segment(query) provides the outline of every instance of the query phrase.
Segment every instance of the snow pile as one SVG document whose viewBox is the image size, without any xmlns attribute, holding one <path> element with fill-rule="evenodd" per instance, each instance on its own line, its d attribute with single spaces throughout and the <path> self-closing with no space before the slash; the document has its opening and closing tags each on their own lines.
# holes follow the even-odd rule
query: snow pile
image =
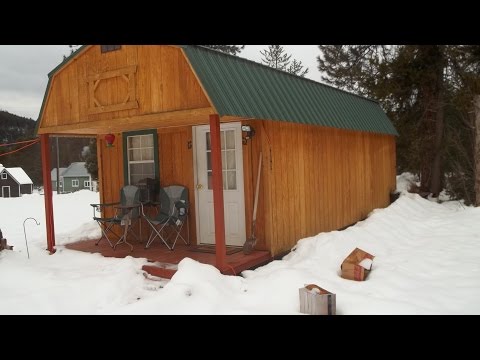
<svg viewBox="0 0 480 360">
<path fill-rule="evenodd" d="M 418 177 L 411 173 L 405 172 L 396 177 L 397 187 L 397 191 L 400 192 L 408 192 L 412 185 L 416 185 L 419 186 L 420 184 Z"/>
<path fill-rule="evenodd" d="M 88 254 L 65 249 L 60 245 L 56 254 L 50 257 L 44 249 L 46 245 L 44 225 L 38 226 L 30 221 L 28 230 L 31 259 L 27 260 L 23 247 L 23 219 L 31 215 L 43 222 L 43 196 L 27 196 L 17 199 L 0 199 L 0 217 L 4 234 L 15 247 L 13 251 L 0 252 L 0 312 L 11 314 L 33 313 L 38 314 L 261 314 L 299 314 L 299 289 L 308 284 L 316 284 L 336 295 L 337 314 L 480 314 L 480 208 L 464 207 L 460 202 L 433 203 L 415 194 L 404 193 L 390 207 L 373 211 L 368 219 L 343 231 L 335 231 L 300 240 L 292 252 L 281 261 L 275 261 L 254 271 L 245 271 L 242 277 L 223 276 L 216 268 L 186 258 L 180 263 L 178 271 L 167 284 L 146 279 L 140 270 L 146 260 L 128 257 L 124 259 L 104 258 L 97 254 Z M 56 196 L 54 200 L 57 239 L 65 243 L 80 238 L 101 236 L 91 218 L 92 210 L 88 203 L 98 202 L 98 194 L 84 191 L 78 193 Z M 356 246 L 375 256 L 372 271 L 363 283 L 340 278 L 340 265 Z M 31 245 L 37 250 L 32 254 Z"/>
<path fill-rule="evenodd" d="M 368 258 L 366 258 L 362 260 L 358 265 L 364 268 L 365 269 L 370 270 L 372 266 L 373 262 L 373 260 Z"/>
<path fill-rule="evenodd" d="M 180 263 L 179 270 L 166 287 L 147 300 L 126 306 L 120 313 L 147 313 L 280 314 L 294 314 L 299 312 L 298 289 L 309 283 L 314 283 L 336 294 L 337 304 L 337 314 L 480 314 L 480 209 L 449 206 L 433 203 L 414 194 L 405 194 L 388 208 L 374 211 L 369 219 L 343 231 L 336 231 L 301 240 L 293 252 L 281 261 L 275 261 L 257 270 L 244 272 L 245 279 L 223 276 L 211 266 L 200 264 L 188 259 Z M 376 256 L 375 263 L 367 281 L 359 282 L 342 279 L 340 275 L 340 264 L 356 246 Z"/>
<path fill-rule="evenodd" d="M 0 198 L 0 228 L 9 245 L 14 245 L 14 251 L 26 251 L 25 238 L 23 225 L 25 221 L 25 228 L 30 252 L 43 252 L 46 247 L 46 236 L 45 215 L 44 194 L 35 193 L 16 198 Z M 93 203 L 99 203 L 99 194 L 85 189 L 69 194 L 58 194 L 53 191 L 53 203 L 55 224 L 56 244 L 62 245 L 80 240 L 100 238 L 101 234 L 100 228 L 93 219 L 93 208 L 88 204 Z M 39 226 L 32 220 L 24 221 L 30 216 L 39 222 Z"/>
</svg>

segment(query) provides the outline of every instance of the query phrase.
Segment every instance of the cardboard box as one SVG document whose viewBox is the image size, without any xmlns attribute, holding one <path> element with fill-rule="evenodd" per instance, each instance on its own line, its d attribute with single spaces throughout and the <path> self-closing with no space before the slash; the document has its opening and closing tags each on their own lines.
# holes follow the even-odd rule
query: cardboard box
<svg viewBox="0 0 480 360">
<path fill-rule="evenodd" d="M 336 315 L 336 295 L 314 284 L 311 284 L 299 289 L 300 303 L 300 312 L 305 314 L 316 315 Z"/>
<path fill-rule="evenodd" d="M 341 265 L 341 276 L 346 279 L 358 281 L 364 281 L 370 272 L 372 267 L 374 256 L 358 248 L 357 248 L 351 252 L 349 256 L 347 256 Z M 370 264 L 366 267 L 364 263 Z"/>
</svg>

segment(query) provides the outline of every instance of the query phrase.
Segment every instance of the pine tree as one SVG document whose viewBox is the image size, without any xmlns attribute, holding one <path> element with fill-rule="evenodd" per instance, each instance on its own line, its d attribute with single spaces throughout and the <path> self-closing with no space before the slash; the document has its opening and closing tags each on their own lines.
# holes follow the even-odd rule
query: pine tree
<svg viewBox="0 0 480 360">
<path fill-rule="evenodd" d="M 296 59 L 293 59 L 286 71 L 295 75 L 299 75 L 297 76 L 303 77 L 308 73 L 309 69 L 307 68 L 304 69 L 304 66 L 303 66 L 301 61 L 297 61 Z"/>
<path fill-rule="evenodd" d="M 266 65 L 276 69 L 286 71 L 288 64 L 289 66 L 291 56 L 286 53 L 284 49 L 281 45 L 268 45 L 270 46 L 266 49 L 259 51 L 263 57 L 261 60 Z"/>
<path fill-rule="evenodd" d="M 240 53 L 245 47 L 245 45 L 201 45 L 215 50 L 216 50 L 233 55 L 236 55 Z"/>
<path fill-rule="evenodd" d="M 96 139 L 91 139 L 87 150 L 84 155 L 85 166 L 88 172 L 92 177 L 93 180 L 98 180 L 98 169 L 97 150 L 97 146 Z"/>
<path fill-rule="evenodd" d="M 308 68 L 304 69 L 304 67 L 301 62 L 296 60 L 297 59 L 290 60 L 292 55 L 285 52 L 284 48 L 280 45 L 269 45 L 267 49 L 261 50 L 260 52 L 263 57 L 261 60 L 265 65 L 303 77 L 308 73 Z"/>
</svg>

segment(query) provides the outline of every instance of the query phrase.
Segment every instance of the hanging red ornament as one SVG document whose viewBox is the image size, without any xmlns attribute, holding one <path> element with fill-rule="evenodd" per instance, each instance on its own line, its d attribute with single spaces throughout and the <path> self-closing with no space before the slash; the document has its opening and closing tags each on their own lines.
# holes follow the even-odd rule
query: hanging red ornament
<svg viewBox="0 0 480 360">
<path fill-rule="evenodd" d="M 107 146 L 108 147 L 112 147 L 115 139 L 115 135 L 110 133 L 111 134 L 106 134 L 104 138 L 106 142 Z"/>
</svg>

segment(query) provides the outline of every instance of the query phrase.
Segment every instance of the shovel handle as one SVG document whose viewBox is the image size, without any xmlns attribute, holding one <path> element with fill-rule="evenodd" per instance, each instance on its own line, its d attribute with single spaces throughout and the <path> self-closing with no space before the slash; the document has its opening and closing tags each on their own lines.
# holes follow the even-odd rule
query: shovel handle
<svg viewBox="0 0 480 360">
<path fill-rule="evenodd" d="M 258 169 L 257 176 L 256 188 L 255 193 L 254 207 L 253 216 L 253 224 L 255 224 L 256 220 L 257 209 L 259 192 L 260 179 L 262 162 L 262 152 L 260 152 L 259 159 Z"/>
</svg>

